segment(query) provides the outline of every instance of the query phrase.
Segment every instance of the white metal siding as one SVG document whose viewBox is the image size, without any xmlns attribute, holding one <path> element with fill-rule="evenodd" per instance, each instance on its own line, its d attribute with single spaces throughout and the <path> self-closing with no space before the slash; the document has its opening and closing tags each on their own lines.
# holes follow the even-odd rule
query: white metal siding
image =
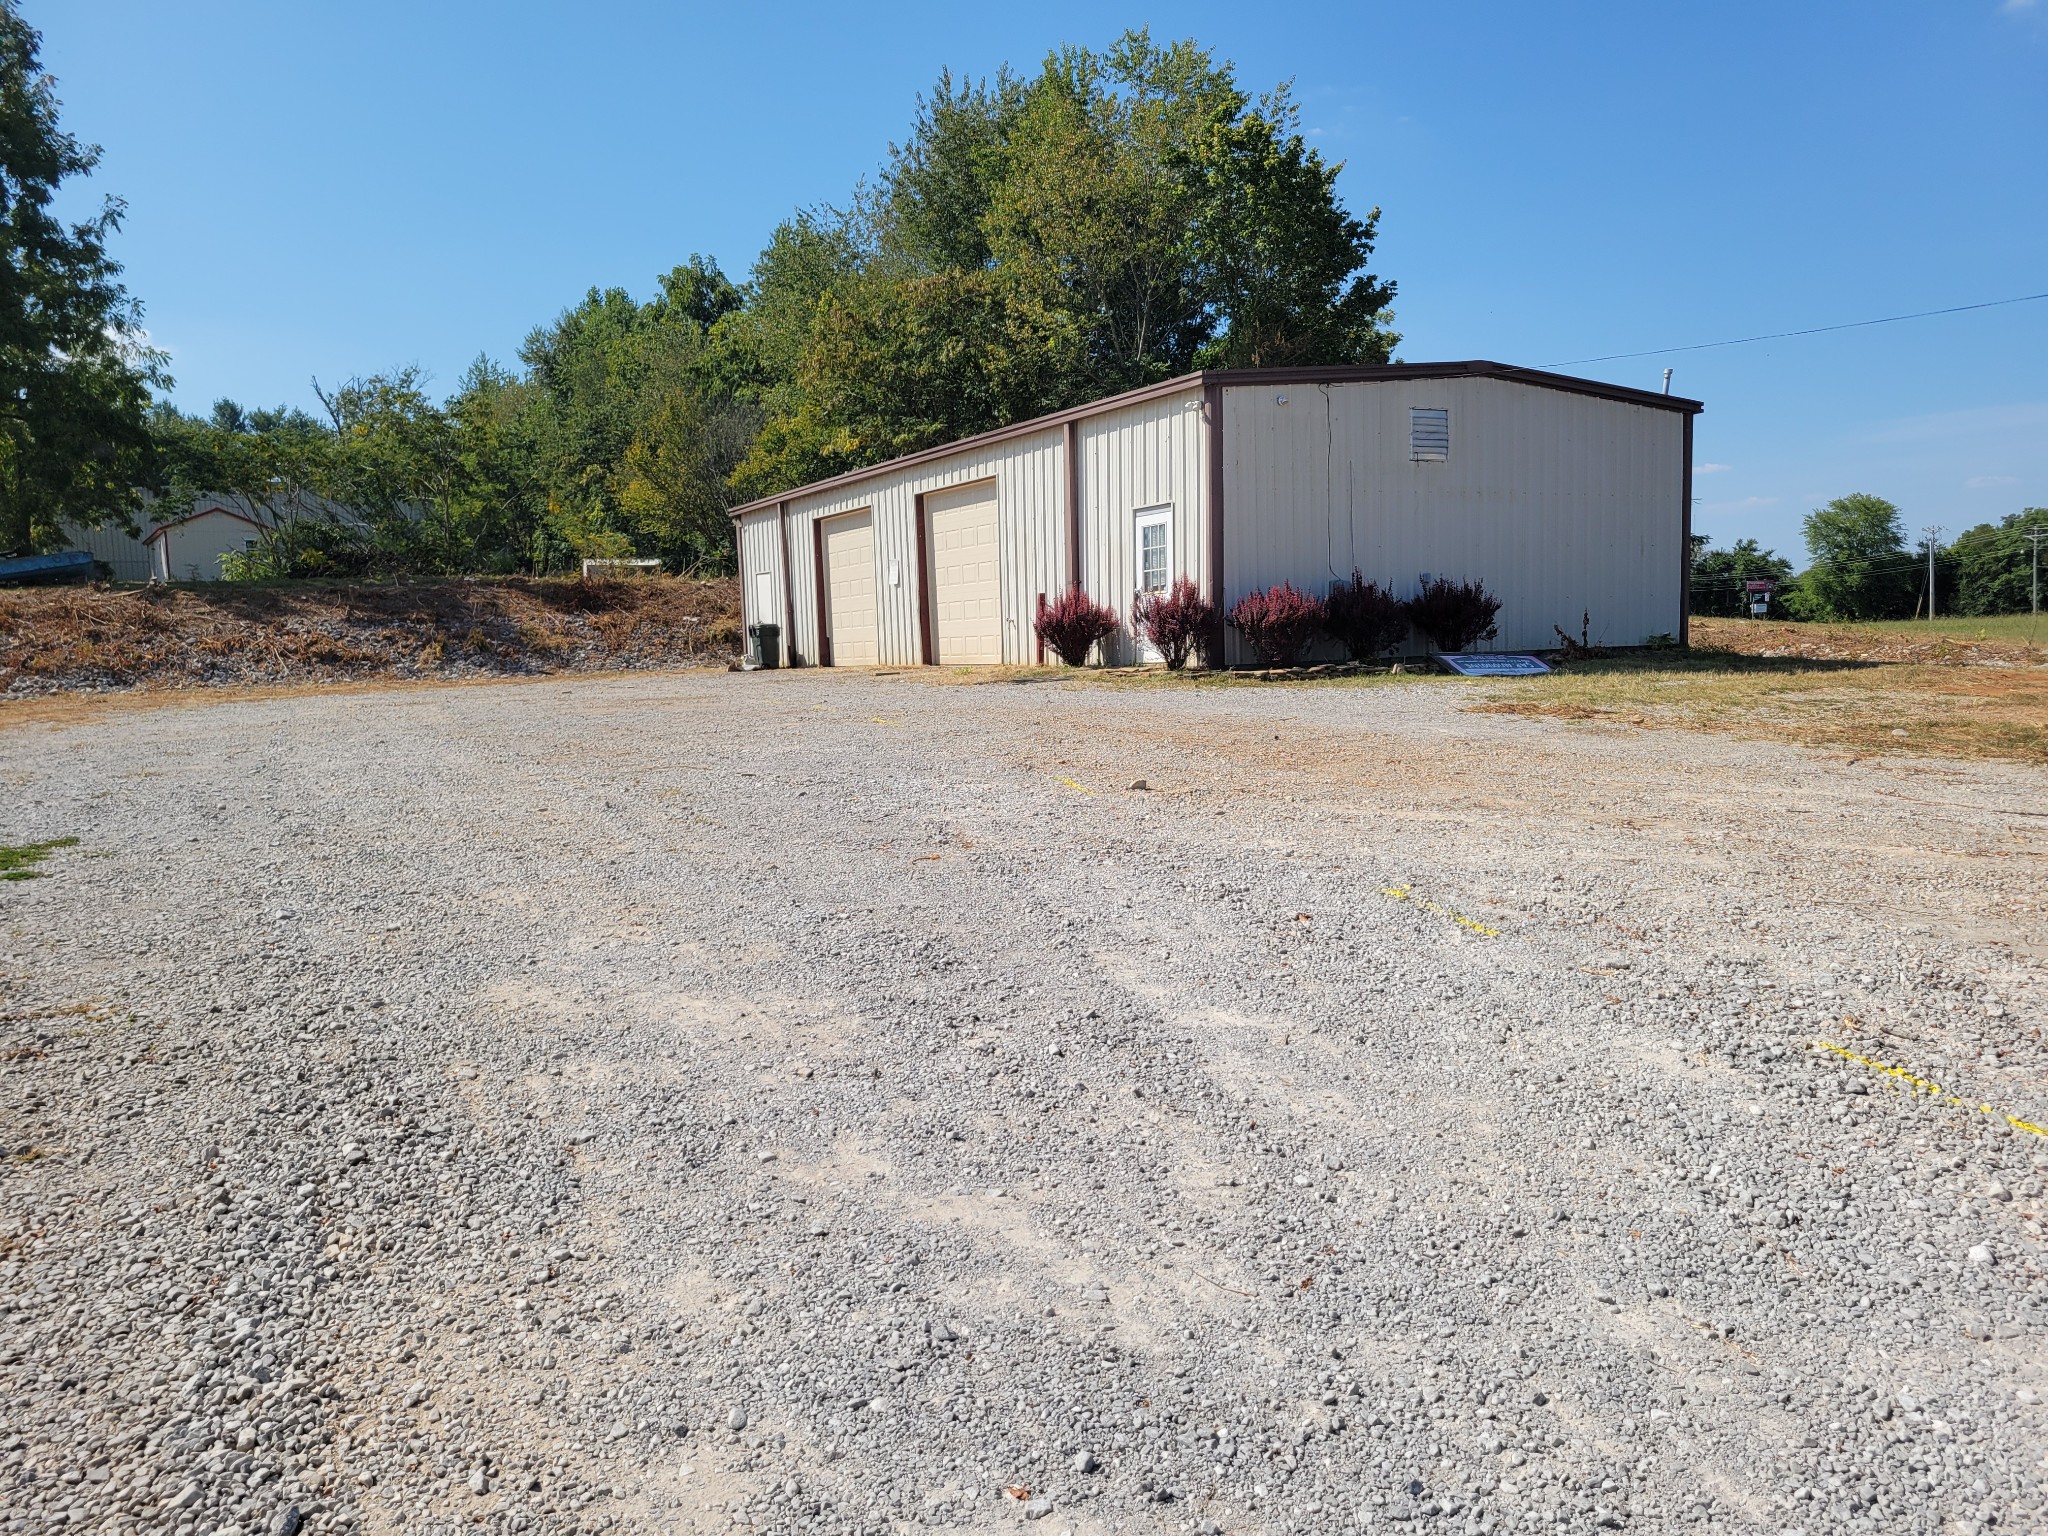
<svg viewBox="0 0 2048 1536">
<path fill-rule="evenodd" d="M 1112 663 L 1127 664 L 1138 658 L 1130 630 L 1130 610 L 1137 583 L 1134 514 L 1141 508 L 1172 507 L 1170 581 L 1183 575 L 1206 584 L 1205 495 L 1206 450 L 1202 419 L 1202 391 L 1197 388 L 1081 421 L 1083 586 L 1093 600 L 1116 611 L 1123 625 L 1119 633 L 1104 642 L 1104 654 Z"/>
<path fill-rule="evenodd" d="M 132 535 L 112 524 L 87 529 L 67 528 L 67 539 L 71 547 L 82 549 L 107 565 L 114 581 L 140 582 L 149 580 L 152 574 L 152 555 L 139 534 Z"/>
<path fill-rule="evenodd" d="M 744 623 L 748 625 L 763 623 L 784 624 L 784 615 L 780 544 L 777 513 L 771 509 L 747 514 L 739 520 L 740 566 Z M 759 602 L 760 578 L 764 573 L 769 577 L 770 600 L 764 612 Z M 782 641 L 785 654 L 793 637 L 784 636 Z"/>
<path fill-rule="evenodd" d="M 221 510 L 211 510 L 158 530 L 151 541 L 155 554 L 157 575 L 170 582 L 222 580 L 222 560 L 226 555 L 244 550 L 261 536 L 261 530 L 245 520 Z"/>
<path fill-rule="evenodd" d="M 1401 596 L 1412 595 L 1422 573 L 1480 580 L 1503 599 L 1495 648 L 1521 650 L 1555 646 L 1554 624 L 1578 634 L 1581 612 L 1590 612 L 1593 639 L 1628 646 L 1681 628 L 1683 417 L 1676 412 L 1481 377 L 1330 385 L 1235 386 L 1224 391 L 1225 602 L 1286 579 L 1319 595 L 1356 568 Z M 1449 410 L 1449 461 L 1412 462 L 1409 411 L 1417 407 Z"/>
<path fill-rule="evenodd" d="M 998 506 L 1003 661 L 1025 663 L 1036 653 L 1031 621 L 1038 593 L 1056 595 L 1064 586 L 1065 544 L 1062 429 L 1055 425 L 1039 432 L 895 471 L 881 473 L 855 484 L 790 501 L 790 555 L 798 642 L 807 662 L 817 657 L 815 550 L 812 524 L 818 519 L 861 508 L 873 509 L 876 548 L 879 660 L 882 665 L 913 665 L 919 660 L 920 636 L 915 501 L 917 494 L 993 478 Z"/>
<path fill-rule="evenodd" d="M 789 540 L 797 649 L 810 661 L 818 655 L 814 521 L 863 507 L 873 510 L 876 546 L 879 661 L 884 665 L 913 665 L 920 657 L 920 619 L 915 497 L 978 481 L 993 480 L 997 505 L 1002 661 L 1027 664 L 1037 656 L 1033 624 L 1038 596 L 1056 597 L 1067 585 L 1067 522 L 1064 429 L 1055 425 L 1021 437 L 876 475 L 837 490 L 791 498 Z M 1204 454 L 1199 385 L 1079 422 L 1083 584 L 1092 598 L 1113 608 L 1127 622 L 1134 584 L 1131 513 L 1142 506 L 1173 505 L 1175 572 L 1203 581 Z M 773 534 L 773 510 L 743 518 L 743 558 L 753 573 L 749 526 L 761 519 Z M 1127 633 L 1110 642 L 1121 656 L 1130 653 Z"/>
</svg>

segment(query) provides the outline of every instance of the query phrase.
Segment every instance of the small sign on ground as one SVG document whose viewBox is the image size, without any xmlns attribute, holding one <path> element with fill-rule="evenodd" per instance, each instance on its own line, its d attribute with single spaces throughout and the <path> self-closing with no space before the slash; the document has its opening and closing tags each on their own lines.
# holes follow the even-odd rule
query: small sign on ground
<svg viewBox="0 0 2048 1536">
<path fill-rule="evenodd" d="M 1499 654 L 1449 655 L 1438 653 L 1435 658 L 1459 674 L 1474 677 L 1511 677 L 1547 674 L 1551 669 L 1536 656 L 1527 654 Z"/>
</svg>

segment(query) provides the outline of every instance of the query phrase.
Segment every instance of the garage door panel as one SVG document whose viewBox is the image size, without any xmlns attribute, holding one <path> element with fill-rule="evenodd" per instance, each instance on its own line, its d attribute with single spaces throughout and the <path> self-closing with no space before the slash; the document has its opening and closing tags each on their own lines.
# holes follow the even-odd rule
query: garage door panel
<svg viewBox="0 0 2048 1536">
<path fill-rule="evenodd" d="M 929 495 L 926 500 L 932 591 L 930 598 L 937 663 L 949 665 L 998 663 L 1002 658 L 997 503 L 993 484 Z"/>
<path fill-rule="evenodd" d="M 867 514 L 831 519 L 824 526 L 831 663 L 841 666 L 875 665 L 878 660 L 878 634 L 872 515 Z"/>
</svg>

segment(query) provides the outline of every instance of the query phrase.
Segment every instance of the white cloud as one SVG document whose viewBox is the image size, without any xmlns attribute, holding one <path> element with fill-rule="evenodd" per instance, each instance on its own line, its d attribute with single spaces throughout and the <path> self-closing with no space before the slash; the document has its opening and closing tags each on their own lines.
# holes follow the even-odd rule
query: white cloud
<svg viewBox="0 0 2048 1536">
<path fill-rule="evenodd" d="M 2000 10 L 2008 14 L 2022 12 L 2032 9 L 2036 3 L 2036 0 L 2004 0 Z"/>
<path fill-rule="evenodd" d="M 1702 504 L 1702 512 L 1720 512 L 1743 511 L 1776 505 L 1781 498 L 1770 496 L 1759 496 L 1753 495 L 1737 500 Z"/>
<path fill-rule="evenodd" d="M 1729 470 L 1731 466 L 1718 463 L 1694 464 L 1694 474 L 1699 475 L 1719 473 Z"/>
<path fill-rule="evenodd" d="M 1976 475 L 1967 478 L 1964 483 L 1967 488 L 1976 489 L 2004 489 L 2020 484 L 2019 477 L 2007 475 Z"/>
</svg>

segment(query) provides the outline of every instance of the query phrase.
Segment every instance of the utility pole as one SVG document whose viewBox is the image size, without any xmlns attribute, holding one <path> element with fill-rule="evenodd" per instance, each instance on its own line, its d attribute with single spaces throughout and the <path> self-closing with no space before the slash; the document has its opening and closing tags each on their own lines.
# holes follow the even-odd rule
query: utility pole
<svg viewBox="0 0 2048 1536">
<path fill-rule="evenodd" d="M 2038 618 L 2040 610 L 2039 564 L 2041 547 L 2044 540 L 2048 540 L 2048 528 L 2033 530 L 2024 535 L 2031 547 L 2032 564 L 2031 577 L 2031 609 L 2033 617 Z"/>
<path fill-rule="evenodd" d="M 1936 573 L 1935 559 L 1938 547 L 1939 534 L 1944 530 L 1940 525 L 1928 525 L 1923 530 L 1926 536 L 1928 566 L 1927 571 L 1928 617 L 1931 621 L 1936 615 L 1936 591 L 1935 587 Z"/>
</svg>

